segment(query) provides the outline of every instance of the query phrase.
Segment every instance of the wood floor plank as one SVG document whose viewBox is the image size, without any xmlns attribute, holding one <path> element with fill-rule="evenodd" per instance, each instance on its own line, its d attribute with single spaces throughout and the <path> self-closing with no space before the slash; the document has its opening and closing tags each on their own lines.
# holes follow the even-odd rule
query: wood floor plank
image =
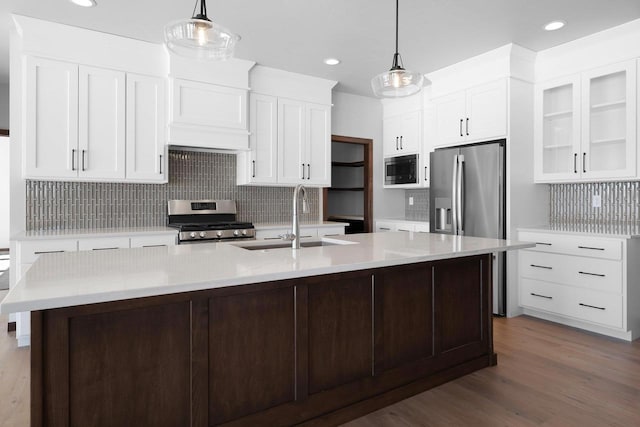
<svg viewBox="0 0 640 427">
<path fill-rule="evenodd" d="M 494 320 L 494 345 L 499 358 L 497 366 L 481 370 L 372 413 L 344 425 L 346 427 L 410 427 L 471 426 L 475 427 L 514 426 L 567 427 L 616 426 L 640 426 L 640 341 L 629 343 L 536 319 L 522 316 L 517 318 Z M 0 427 L 29 426 L 29 348 L 16 348 L 15 333 L 7 333 L 4 326 L 0 331 Z M 7 322 L 6 316 L 0 316 L 0 326 Z M 0 292 L 0 300 L 6 293 Z"/>
</svg>

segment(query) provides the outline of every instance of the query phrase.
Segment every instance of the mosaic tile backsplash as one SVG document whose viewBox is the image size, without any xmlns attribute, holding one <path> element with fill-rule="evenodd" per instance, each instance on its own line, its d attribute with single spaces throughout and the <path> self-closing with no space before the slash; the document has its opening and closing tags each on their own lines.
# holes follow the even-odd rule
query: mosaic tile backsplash
<svg viewBox="0 0 640 427">
<path fill-rule="evenodd" d="M 237 200 L 238 220 L 259 223 L 287 223 L 291 221 L 291 210 L 293 189 L 289 187 L 256 187 L 236 185 L 236 156 L 231 154 L 179 151 L 169 151 L 169 184 L 91 183 L 79 182 L 26 181 L 26 230 L 88 229 L 127 227 L 149 227 L 166 225 L 167 200 L 178 199 L 226 199 Z M 302 216 L 302 222 L 315 222 L 319 220 L 319 189 L 310 189 L 307 193 L 310 210 Z"/>
<path fill-rule="evenodd" d="M 604 183 L 550 184 L 550 226 L 554 229 L 560 230 L 618 234 L 638 234 L 640 230 L 640 182 L 610 182 Z M 592 207 L 593 194 L 601 195 L 601 208 Z"/>
<path fill-rule="evenodd" d="M 429 221 L 429 189 L 407 189 L 405 192 L 405 219 L 413 221 Z M 409 198 L 413 196 L 413 206 L 409 205 Z"/>
</svg>

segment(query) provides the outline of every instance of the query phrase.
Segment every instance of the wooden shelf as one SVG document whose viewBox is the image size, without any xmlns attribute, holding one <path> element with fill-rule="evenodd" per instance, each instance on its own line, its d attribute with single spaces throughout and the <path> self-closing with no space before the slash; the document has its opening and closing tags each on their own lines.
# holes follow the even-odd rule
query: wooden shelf
<svg viewBox="0 0 640 427">
<path fill-rule="evenodd" d="M 364 188 L 362 187 L 354 187 L 348 188 L 350 187 L 344 188 L 336 188 L 332 187 L 327 189 L 329 191 L 364 191 Z"/>
<path fill-rule="evenodd" d="M 345 167 L 363 167 L 364 165 L 364 161 L 348 162 L 344 162 L 332 161 L 331 164 L 332 166 Z"/>
</svg>

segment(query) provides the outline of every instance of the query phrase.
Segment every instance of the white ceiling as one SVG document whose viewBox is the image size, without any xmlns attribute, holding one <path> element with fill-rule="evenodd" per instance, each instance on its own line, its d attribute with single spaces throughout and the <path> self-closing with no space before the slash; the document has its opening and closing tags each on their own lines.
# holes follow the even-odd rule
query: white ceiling
<svg viewBox="0 0 640 427">
<path fill-rule="evenodd" d="M 395 1 L 391 0 L 244 0 L 221 1 L 209 0 L 209 18 L 243 36 L 236 53 L 236 57 L 254 60 L 263 65 L 340 81 L 337 90 L 370 96 L 370 78 L 390 67 L 394 48 Z M 511 42 L 538 51 L 611 27 L 640 18 L 640 0 L 400 0 L 400 51 L 407 69 L 427 73 Z M 9 13 L 15 13 L 153 42 L 161 42 L 164 25 L 170 21 L 191 16 L 195 0 L 98 0 L 98 6 L 90 9 L 80 8 L 65 0 L 1 0 L 0 12 L 0 82 L 8 80 L 8 43 Z M 543 24 L 558 19 L 568 22 L 564 29 L 554 32 L 542 31 Z M 338 57 L 343 63 L 334 67 L 325 66 L 321 61 L 327 57 Z"/>
</svg>

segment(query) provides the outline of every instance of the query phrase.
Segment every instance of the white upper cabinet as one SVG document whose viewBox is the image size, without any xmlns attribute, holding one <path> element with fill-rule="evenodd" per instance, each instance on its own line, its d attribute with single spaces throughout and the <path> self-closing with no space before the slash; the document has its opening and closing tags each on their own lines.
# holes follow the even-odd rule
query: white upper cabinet
<svg viewBox="0 0 640 427">
<path fill-rule="evenodd" d="M 637 157 L 636 148 L 636 65 L 634 60 L 607 66 L 537 85 L 535 100 L 535 156 L 536 182 L 565 182 L 570 181 L 632 178 L 636 176 Z"/>
<path fill-rule="evenodd" d="M 305 103 L 286 99 L 278 99 L 278 183 L 292 184 L 303 183 L 306 177 L 307 171 L 307 159 L 305 155 L 306 135 L 306 124 Z"/>
<path fill-rule="evenodd" d="M 249 109 L 250 149 L 249 153 L 242 153 L 237 156 L 238 172 L 238 184 L 275 184 L 278 178 L 277 174 L 278 160 L 277 150 L 278 146 L 278 97 L 259 94 L 251 94 L 249 98 Z"/>
<path fill-rule="evenodd" d="M 127 77 L 127 99 L 126 154 L 126 175 L 128 179 L 149 182 L 167 182 L 167 166 L 165 130 L 166 125 L 165 112 L 165 80 L 157 77 L 147 76 L 129 73 Z"/>
<path fill-rule="evenodd" d="M 27 57 L 25 61 L 25 118 L 24 173 L 26 178 L 56 178 L 61 179 L 77 176 L 78 144 L 78 68 L 75 64 L 39 58 Z"/>
<path fill-rule="evenodd" d="M 400 155 L 412 154 L 418 152 L 420 148 L 421 134 L 421 111 L 417 110 L 400 115 L 385 118 L 383 122 L 383 144 L 384 154 L 386 157 Z"/>
<path fill-rule="evenodd" d="M 116 71 L 92 67 L 79 66 L 79 107 L 78 148 L 80 153 L 78 177 L 96 179 L 125 179 L 125 73 Z"/>
<path fill-rule="evenodd" d="M 306 176 L 307 184 L 322 186 L 331 186 L 331 111 L 329 106 L 314 104 L 306 104 L 306 142 L 304 145 L 304 149 L 307 165 L 307 172 Z"/>
<path fill-rule="evenodd" d="M 24 177 L 30 179 L 51 179 L 56 180 L 166 182 L 164 79 L 158 78 L 28 56 L 25 62 L 25 125 Z"/>
<path fill-rule="evenodd" d="M 507 83 L 505 78 L 494 82 L 474 87 L 465 91 L 457 92 L 434 100 L 436 120 L 436 142 L 437 147 L 501 138 L 507 135 Z"/>
</svg>

